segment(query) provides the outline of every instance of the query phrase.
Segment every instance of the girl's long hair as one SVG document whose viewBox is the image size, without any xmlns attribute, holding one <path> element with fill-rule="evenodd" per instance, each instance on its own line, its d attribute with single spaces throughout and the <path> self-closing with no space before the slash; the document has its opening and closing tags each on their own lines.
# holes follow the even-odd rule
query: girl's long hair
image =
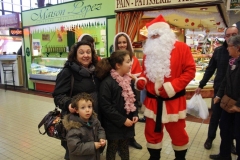
<svg viewBox="0 0 240 160">
<path fill-rule="evenodd" d="M 129 55 L 131 59 L 132 57 L 130 52 L 126 50 L 118 50 L 114 52 L 113 52 L 110 57 L 106 58 L 104 58 L 100 61 L 97 63 L 95 71 L 96 71 L 96 76 L 100 79 L 102 80 L 103 79 L 107 76 L 109 75 L 111 69 L 116 69 L 116 64 L 119 63 L 117 64 L 122 64 L 124 60 L 124 57 L 127 55 Z"/>
<path fill-rule="evenodd" d="M 123 37 L 122 36 L 126 38 L 127 43 L 127 47 L 126 51 L 127 49 L 130 53 L 131 57 L 131 59 L 134 54 L 134 52 L 130 38 L 127 34 L 123 32 L 119 32 L 119 33 L 115 35 L 114 40 L 114 45 L 113 43 L 114 47 L 113 46 L 114 50 L 114 51 L 119 50 L 118 45 L 118 41 L 119 37 Z"/>
</svg>

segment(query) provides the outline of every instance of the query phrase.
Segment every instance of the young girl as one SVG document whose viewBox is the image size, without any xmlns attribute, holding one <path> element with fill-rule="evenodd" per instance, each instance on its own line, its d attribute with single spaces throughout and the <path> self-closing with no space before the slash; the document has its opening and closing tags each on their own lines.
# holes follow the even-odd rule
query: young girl
<svg viewBox="0 0 240 160">
<path fill-rule="evenodd" d="M 93 99 L 90 94 L 85 93 L 81 93 L 73 97 L 71 105 L 76 111 L 76 113 L 71 113 L 65 116 L 63 122 L 64 126 L 68 132 L 66 137 L 70 160 L 100 160 L 100 150 L 101 148 L 102 150 L 106 143 L 105 139 L 105 132 L 97 118 L 96 114 L 93 111 Z"/>
<path fill-rule="evenodd" d="M 110 57 L 106 58 L 99 62 L 96 69 L 98 78 L 102 79 L 99 91 L 99 108 L 101 112 L 102 116 L 102 123 L 104 128 L 106 132 L 108 143 L 107 147 L 106 160 L 115 160 L 115 156 L 118 149 L 122 160 L 129 160 L 129 150 L 128 148 L 129 138 L 134 137 L 135 134 L 134 129 L 134 125 L 138 120 L 138 114 L 137 110 L 133 83 L 131 83 L 131 79 L 128 74 L 131 68 L 131 63 L 130 54 L 127 50 L 123 51 L 119 50 L 112 53 Z"/>
<path fill-rule="evenodd" d="M 139 76 L 142 70 L 142 69 L 137 57 L 134 56 L 134 52 L 130 38 L 127 34 L 123 32 L 119 32 L 119 33 L 115 35 L 113 45 L 114 43 L 113 49 L 114 47 L 114 51 L 119 50 L 126 50 L 130 52 L 132 59 L 132 66 L 130 70 L 131 75 L 135 78 Z M 138 143 L 136 141 L 134 137 L 132 137 L 129 141 L 129 145 L 137 149 L 142 149 L 142 146 Z M 139 100 L 140 102 L 140 97 L 139 92 L 136 92 L 137 94 L 136 98 L 138 102 Z M 145 92 L 143 91 L 142 91 L 140 92 Z M 142 122 L 142 119 L 141 120 Z"/>
</svg>

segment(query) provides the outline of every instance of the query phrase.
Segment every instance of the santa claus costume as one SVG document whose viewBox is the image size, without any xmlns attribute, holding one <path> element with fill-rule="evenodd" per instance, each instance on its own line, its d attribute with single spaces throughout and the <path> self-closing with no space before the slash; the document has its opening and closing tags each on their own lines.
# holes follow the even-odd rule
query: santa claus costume
<svg viewBox="0 0 240 160">
<path fill-rule="evenodd" d="M 147 147 L 150 154 L 150 160 L 156 160 L 160 159 L 160 152 L 162 147 L 163 131 L 163 127 L 165 127 L 169 134 L 172 140 L 172 146 L 175 152 L 176 160 L 185 160 L 185 157 L 188 146 L 189 138 L 187 133 L 185 130 L 186 107 L 185 88 L 188 84 L 195 76 L 196 69 L 195 67 L 195 63 L 189 48 L 185 43 L 177 41 L 175 35 L 171 30 L 169 26 L 161 15 L 156 18 L 146 25 L 148 29 L 148 38 L 144 46 L 144 53 L 145 55 L 143 59 L 142 70 L 143 70 L 140 76 L 136 81 L 136 88 L 139 90 L 146 88 L 147 92 L 147 96 L 144 102 L 145 107 L 144 115 L 146 116 L 145 135 L 147 142 Z"/>
</svg>

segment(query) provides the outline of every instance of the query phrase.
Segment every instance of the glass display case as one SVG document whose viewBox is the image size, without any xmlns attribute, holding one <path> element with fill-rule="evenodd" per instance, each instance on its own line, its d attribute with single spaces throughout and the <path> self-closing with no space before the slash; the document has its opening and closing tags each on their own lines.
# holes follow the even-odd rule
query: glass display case
<svg viewBox="0 0 240 160">
<path fill-rule="evenodd" d="M 45 81 L 50 81 L 55 82 L 57 74 L 61 71 L 63 67 L 65 62 L 66 62 L 67 58 L 63 58 L 39 57 L 34 57 L 31 64 L 31 71 L 30 69 L 29 79 L 33 81 L 38 81 L 36 80 Z"/>
</svg>

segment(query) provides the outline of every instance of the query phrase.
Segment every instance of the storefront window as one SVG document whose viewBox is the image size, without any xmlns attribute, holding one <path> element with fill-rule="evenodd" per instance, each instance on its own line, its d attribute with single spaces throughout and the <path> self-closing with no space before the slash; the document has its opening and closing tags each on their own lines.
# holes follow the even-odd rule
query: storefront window
<svg viewBox="0 0 240 160">
<path fill-rule="evenodd" d="M 51 4 L 57 4 L 58 2 L 58 0 L 51 0 Z M 45 1 L 46 1 L 47 0 L 45 0 Z"/>
<path fill-rule="evenodd" d="M 2 1 L 4 8 L 4 10 L 11 11 L 12 11 L 12 0 L 3 0 L 3 3 Z M 6 13 L 6 12 L 5 11 L 5 13 Z"/>
<path fill-rule="evenodd" d="M 24 11 L 25 10 L 29 10 L 30 8 L 30 1 L 32 0 L 24 0 L 24 3 L 23 0 L 22 1 L 22 10 Z"/>
<path fill-rule="evenodd" d="M 4 11 L 5 15 L 10 14 L 12 14 L 12 12 L 9 12 L 5 11 L 5 13 Z"/>
<path fill-rule="evenodd" d="M 20 1 L 16 0 L 17 1 L 14 1 L 13 7 L 13 11 L 16 12 L 21 12 L 21 8 Z"/>
</svg>

